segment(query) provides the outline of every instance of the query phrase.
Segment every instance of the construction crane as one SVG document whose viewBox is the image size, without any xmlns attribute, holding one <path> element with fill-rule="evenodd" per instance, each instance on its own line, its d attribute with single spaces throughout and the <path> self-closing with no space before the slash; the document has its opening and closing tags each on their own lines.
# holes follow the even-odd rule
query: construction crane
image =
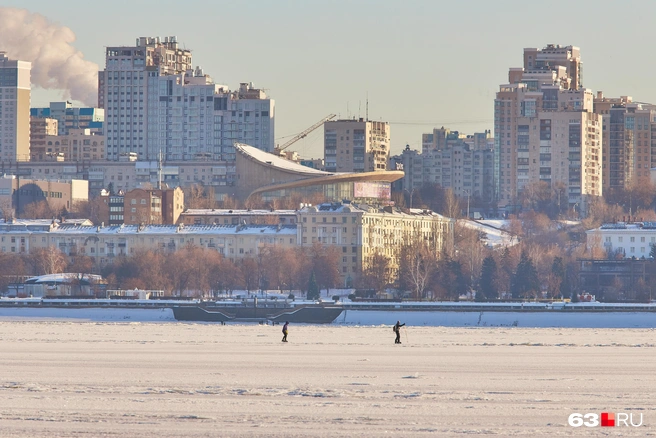
<svg viewBox="0 0 656 438">
<path fill-rule="evenodd" d="M 321 126 L 327 121 L 330 121 L 338 116 L 335 114 L 331 114 L 321 119 L 319 122 L 318 122 L 313 125 L 295 136 L 291 139 L 282 145 L 275 146 L 276 154 L 278 155 L 293 144 L 299 140 L 306 137 L 310 133 Z"/>
</svg>

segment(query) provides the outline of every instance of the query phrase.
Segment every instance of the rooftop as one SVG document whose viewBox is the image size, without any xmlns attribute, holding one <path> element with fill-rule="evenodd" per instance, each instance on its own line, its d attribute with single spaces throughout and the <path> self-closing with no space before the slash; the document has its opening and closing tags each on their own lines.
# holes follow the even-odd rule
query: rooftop
<svg viewBox="0 0 656 438">
<path fill-rule="evenodd" d="M 238 234 L 245 235 L 259 235 L 263 234 L 274 235 L 296 235 L 296 225 L 290 225 L 147 225 L 143 226 L 133 225 L 108 226 L 102 227 L 69 225 L 65 224 L 54 228 L 26 228 L 19 229 L 0 226 L 0 233 L 18 232 L 23 231 L 28 234 L 46 233 L 60 235 L 85 235 L 92 234 L 115 235 L 141 235 L 145 234 L 154 235 L 189 234 L 228 235 Z"/>
<path fill-rule="evenodd" d="M 215 216 L 226 215 L 230 216 L 241 215 L 263 216 L 276 215 L 296 215 L 296 210 L 280 210 L 258 209 L 249 210 L 251 209 L 188 209 L 181 213 L 183 215 L 208 215 Z"/>
<path fill-rule="evenodd" d="M 264 165 L 268 165 L 278 169 L 302 175 L 311 176 L 328 176 L 333 174 L 331 173 L 315 169 L 290 161 L 248 145 L 244 144 L 236 143 L 234 148 L 243 155 L 252 159 Z"/>
</svg>

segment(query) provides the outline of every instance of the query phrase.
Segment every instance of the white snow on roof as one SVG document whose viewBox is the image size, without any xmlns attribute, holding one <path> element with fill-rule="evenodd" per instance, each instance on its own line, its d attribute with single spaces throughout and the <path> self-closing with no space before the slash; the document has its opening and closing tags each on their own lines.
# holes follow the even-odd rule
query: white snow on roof
<svg viewBox="0 0 656 438">
<path fill-rule="evenodd" d="M 244 144 L 236 143 L 235 148 L 237 151 L 258 161 L 264 164 L 268 164 L 283 170 L 308 175 L 318 176 L 325 175 L 323 176 L 334 175 L 331 173 L 315 169 L 290 161 L 248 145 Z"/>
<path fill-rule="evenodd" d="M 32 277 L 26 280 L 26 282 L 31 283 L 70 283 L 72 279 L 76 279 L 80 274 L 76 273 L 60 273 L 56 274 L 49 274 L 38 276 Z M 102 276 L 93 274 L 83 274 L 83 279 L 89 281 L 102 281 Z"/>
<path fill-rule="evenodd" d="M 404 210 L 392 207 L 391 211 L 387 211 L 383 208 L 375 207 L 363 204 L 349 203 L 325 203 L 314 206 L 303 207 L 302 212 L 316 213 L 333 213 L 356 212 L 369 213 L 386 214 L 390 214 L 401 217 L 410 218 L 422 217 L 441 218 L 445 219 L 447 218 L 430 210 L 422 209 L 412 209 Z"/>
<path fill-rule="evenodd" d="M 257 216 L 261 215 L 265 216 L 274 215 L 296 215 L 296 210 L 275 210 L 259 209 L 255 210 L 237 209 L 232 210 L 230 209 L 188 209 L 181 213 L 183 215 L 230 215 L 234 216 L 237 215 L 250 215 Z"/>
<path fill-rule="evenodd" d="M 0 219 L 0 226 L 5 225 L 33 226 L 49 226 L 53 223 L 53 219 L 13 219 L 9 221 L 5 221 L 4 219 Z M 89 225 L 93 225 L 92 221 L 88 219 L 65 219 L 63 224 L 72 224 Z M 55 224 L 62 224 L 62 222 L 58 220 L 54 220 Z"/>
<path fill-rule="evenodd" d="M 50 231 L 51 234 L 103 234 L 140 235 L 147 234 L 160 235 L 164 234 L 168 235 L 179 234 L 205 234 L 212 235 L 227 234 L 254 235 L 271 234 L 296 235 L 296 225 L 290 225 L 186 225 L 182 226 L 170 225 L 146 225 L 142 227 L 135 225 L 109 226 L 103 227 L 68 226 L 64 225 Z"/>
</svg>

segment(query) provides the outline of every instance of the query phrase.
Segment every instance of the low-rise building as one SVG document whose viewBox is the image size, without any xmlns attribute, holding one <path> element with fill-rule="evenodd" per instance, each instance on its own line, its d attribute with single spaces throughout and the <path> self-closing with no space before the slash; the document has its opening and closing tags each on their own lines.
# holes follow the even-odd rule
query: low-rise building
<svg viewBox="0 0 656 438">
<path fill-rule="evenodd" d="M 81 255 L 89 256 L 99 265 L 111 264 L 118 255 L 134 255 L 138 250 L 173 251 L 191 245 L 212 249 L 233 260 L 246 257 L 255 257 L 264 246 L 296 247 L 296 227 L 292 225 L 255 225 L 251 226 L 239 225 L 147 225 L 93 226 L 53 222 L 0 222 L 0 252 L 29 254 L 41 248 L 56 247 L 69 257 Z"/>
<path fill-rule="evenodd" d="M 0 203 L 11 206 L 19 216 L 24 212 L 26 206 L 29 204 L 46 201 L 48 205 L 53 211 L 64 209 L 70 210 L 76 202 L 88 200 L 88 182 L 83 180 L 72 180 L 68 182 L 29 179 L 12 176 L 6 176 L 0 179 Z"/>
<path fill-rule="evenodd" d="M 656 246 L 656 222 L 615 222 L 617 223 L 605 224 L 597 228 L 586 231 L 586 235 L 587 245 L 589 249 L 602 249 L 608 253 L 616 257 L 621 256 L 628 258 L 649 258 L 652 246 Z"/>
<path fill-rule="evenodd" d="M 235 211 L 214 217 L 242 221 L 236 224 L 205 224 L 93 226 L 77 223 L 43 221 L 0 223 L 0 251 L 27 254 L 44 247 L 56 247 L 69 256 L 84 255 L 92 257 L 100 265 L 112 263 L 116 256 L 133 255 L 138 249 L 172 251 L 191 245 L 213 249 L 231 259 L 256 256 L 264 246 L 297 247 L 310 247 L 316 244 L 336 248 L 341 257 L 337 267 L 344 285 L 352 284 L 367 268 L 375 255 L 380 254 L 389 258 L 390 275 L 394 275 L 398 268 L 398 256 L 403 244 L 419 239 L 428 243 L 438 257 L 453 245 L 453 221 L 430 211 L 415 209 L 403 211 L 389 207 L 380 208 L 344 203 L 334 203 L 315 206 L 305 206 L 292 215 L 289 210 L 253 212 Z M 251 222 L 266 222 L 266 217 L 280 221 L 276 224 L 255 224 Z"/>
<path fill-rule="evenodd" d="M 177 224 L 180 215 L 184 209 L 184 194 L 182 188 L 178 187 L 174 189 L 135 189 L 125 193 L 124 197 L 123 224 Z"/>
<path fill-rule="evenodd" d="M 430 244 L 432 250 L 439 256 L 453 241 L 453 220 L 428 210 L 412 209 L 403 211 L 389 206 L 381 208 L 345 203 L 333 203 L 305 207 L 297 212 L 298 234 L 297 241 L 300 246 L 311 246 L 315 244 L 338 247 L 341 258 L 339 271 L 346 285 L 357 279 L 370 264 L 375 254 L 382 254 L 390 260 L 390 274 L 394 275 L 398 268 L 398 257 L 402 246 L 416 238 L 420 238 Z"/>
<path fill-rule="evenodd" d="M 32 152 L 32 156 L 35 161 L 38 159 L 52 160 L 60 157 L 65 161 L 82 161 L 99 160 L 104 158 L 105 150 L 105 143 L 103 135 L 93 132 L 89 129 L 70 129 L 66 135 L 47 135 L 45 138 L 45 152 L 42 154 Z"/>
</svg>

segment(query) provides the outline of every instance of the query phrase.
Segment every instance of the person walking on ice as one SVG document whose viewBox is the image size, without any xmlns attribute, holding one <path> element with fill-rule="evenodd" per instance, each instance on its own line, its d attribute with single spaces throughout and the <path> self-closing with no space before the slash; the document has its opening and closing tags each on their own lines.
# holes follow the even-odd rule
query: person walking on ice
<svg viewBox="0 0 656 438">
<path fill-rule="evenodd" d="M 282 329 L 283 336 L 282 341 L 283 342 L 288 342 L 287 340 L 288 330 L 288 326 L 289 322 L 286 321 Z"/>
<path fill-rule="evenodd" d="M 400 328 L 406 325 L 404 324 L 406 323 L 401 324 L 400 321 L 396 321 L 398 322 L 394 325 L 393 330 L 396 334 L 395 344 L 401 344 L 400 335 Z"/>
</svg>

